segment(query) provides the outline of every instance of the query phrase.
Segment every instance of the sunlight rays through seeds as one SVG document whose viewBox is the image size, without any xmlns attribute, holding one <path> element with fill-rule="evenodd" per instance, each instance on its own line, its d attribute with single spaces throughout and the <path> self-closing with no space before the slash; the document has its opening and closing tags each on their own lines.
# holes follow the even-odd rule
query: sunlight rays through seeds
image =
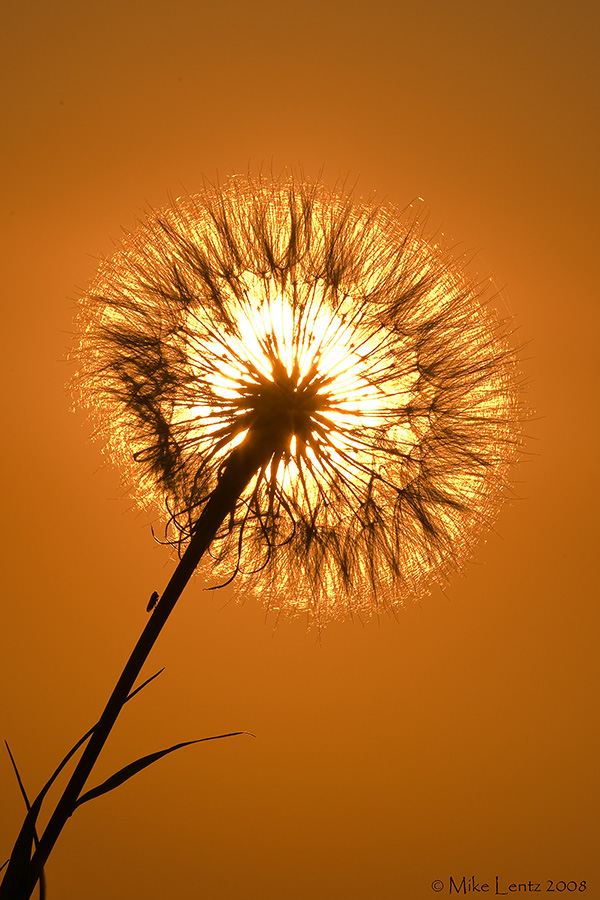
<svg viewBox="0 0 600 900">
<path fill-rule="evenodd" d="M 316 622 L 399 607 L 440 581 L 469 557 L 475 537 L 491 524 L 509 488 L 509 470 L 519 453 L 522 410 L 518 395 L 518 366 L 510 341 L 510 322 L 502 321 L 452 251 L 428 241 L 413 212 L 371 206 L 318 184 L 235 176 L 221 188 L 208 188 L 153 214 L 124 240 L 113 258 L 104 262 L 80 305 L 77 393 L 86 404 L 112 460 L 124 467 L 133 494 L 143 503 L 166 505 L 170 540 L 184 547 L 234 447 L 244 442 L 250 430 L 263 441 L 268 462 L 260 468 L 218 532 L 202 572 L 217 583 L 232 580 L 239 595 L 252 592 L 278 614 L 304 614 Z"/>
</svg>

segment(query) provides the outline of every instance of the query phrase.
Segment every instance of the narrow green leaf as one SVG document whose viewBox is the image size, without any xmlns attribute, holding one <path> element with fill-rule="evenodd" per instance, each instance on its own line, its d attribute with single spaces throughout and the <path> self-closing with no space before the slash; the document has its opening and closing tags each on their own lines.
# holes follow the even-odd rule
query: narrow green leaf
<svg viewBox="0 0 600 900">
<path fill-rule="evenodd" d="M 7 896 L 11 896 L 10 890 L 15 892 L 24 883 L 31 858 L 32 847 L 34 838 L 35 824 L 44 797 L 41 793 L 32 804 L 26 816 L 9 860 L 9 864 L 2 883 L 2 888 L 6 890 Z"/>
<path fill-rule="evenodd" d="M 28 812 L 30 808 L 30 805 L 26 791 L 23 783 L 15 760 L 12 753 L 9 745 L 6 739 L 4 742 L 12 765 L 15 773 L 20 790 L 25 802 Z"/>
<path fill-rule="evenodd" d="M 31 805 L 26 816 L 11 855 L 8 861 L 9 865 L 2 884 L 7 890 L 10 888 L 16 890 L 24 881 L 31 858 L 32 845 L 35 839 L 35 826 L 44 798 L 58 776 L 69 761 L 78 750 L 92 734 L 96 726 L 95 724 L 71 749 L 65 756 L 41 790 Z M 141 685 L 129 694 L 125 702 L 130 700 L 159 675 L 163 672 L 163 668 L 148 679 Z"/>
<path fill-rule="evenodd" d="M 90 728 L 77 743 L 73 746 L 60 763 L 42 789 L 35 801 L 39 800 L 38 811 L 44 797 L 62 770 L 81 746 L 90 738 L 95 729 L 96 725 Z M 129 694 L 125 702 L 129 702 L 137 694 L 155 679 L 164 671 L 164 667 L 149 678 L 141 685 Z"/>
<path fill-rule="evenodd" d="M 29 814 L 31 807 L 27 793 L 22 780 L 16 763 L 7 741 L 5 739 L 5 744 L 15 773 L 19 787 Z M 40 900 L 45 900 L 46 892 L 45 873 L 42 867 L 40 874 L 39 882 Z M 36 848 L 39 846 L 39 840 L 36 828 L 34 822 L 33 827 L 33 838 Z"/>
<path fill-rule="evenodd" d="M 250 734 L 250 732 L 241 732 L 228 733 L 180 743 L 164 750 L 153 753 L 141 758 L 126 766 L 98 786 L 80 796 L 76 805 L 77 807 L 86 802 L 112 790 L 125 782 L 142 770 L 163 757 L 181 748 L 202 742 L 246 734 Z"/>
</svg>

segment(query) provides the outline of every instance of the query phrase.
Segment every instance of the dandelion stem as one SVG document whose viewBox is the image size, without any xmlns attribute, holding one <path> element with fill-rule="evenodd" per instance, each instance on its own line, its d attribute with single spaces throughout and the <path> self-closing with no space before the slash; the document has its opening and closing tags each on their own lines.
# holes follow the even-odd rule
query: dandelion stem
<svg viewBox="0 0 600 900">
<path fill-rule="evenodd" d="M 15 853 L 11 859 L 0 889 L 0 900 L 29 900 L 46 862 L 66 822 L 74 811 L 79 797 L 120 712 L 151 650 L 182 592 L 227 515 L 234 509 L 237 500 L 250 481 L 266 464 L 273 451 L 272 442 L 264 429 L 251 429 L 243 443 L 233 450 L 224 465 L 218 482 L 197 522 L 190 542 L 140 637 L 121 675 L 78 763 L 39 841 L 38 846 L 24 872 Z"/>
</svg>

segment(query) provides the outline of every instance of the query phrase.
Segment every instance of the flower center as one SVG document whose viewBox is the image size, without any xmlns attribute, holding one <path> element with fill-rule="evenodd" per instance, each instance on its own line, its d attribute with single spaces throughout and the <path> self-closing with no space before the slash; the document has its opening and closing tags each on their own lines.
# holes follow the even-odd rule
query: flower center
<svg viewBox="0 0 600 900">
<path fill-rule="evenodd" d="M 327 394 L 320 392 L 321 381 L 313 370 L 302 378 L 297 364 L 290 374 L 281 361 L 277 358 L 273 363 L 272 380 L 261 375 L 255 384 L 247 384 L 240 391 L 239 407 L 248 411 L 241 418 L 245 427 L 263 430 L 269 433 L 269 437 L 274 443 L 274 451 L 288 450 L 294 436 L 297 443 L 304 445 L 308 442 L 316 424 L 313 418 L 316 413 L 326 410 L 328 406 Z"/>
<path fill-rule="evenodd" d="M 383 339 L 373 337 L 373 326 L 364 324 L 351 297 L 336 300 L 335 310 L 321 287 L 296 285 L 296 293 L 289 298 L 282 292 L 270 296 L 265 287 L 251 282 L 246 293 L 223 304 L 232 326 L 208 328 L 193 308 L 189 313 L 187 324 L 191 392 L 187 403 L 173 407 L 173 421 L 181 428 L 184 443 L 199 449 L 208 446 L 223 459 L 245 441 L 269 455 L 269 476 L 287 490 L 300 490 L 311 496 L 318 493 L 318 472 L 327 468 L 332 482 L 342 470 L 346 479 L 363 479 L 372 461 L 374 433 L 394 432 L 393 441 L 412 446 L 414 438 L 408 425 L 390 421 L 384 392 L 393 389 L 397 399 L 410 394 L 412 382 L 408 372 L 390 375 Z"/>
</svg>

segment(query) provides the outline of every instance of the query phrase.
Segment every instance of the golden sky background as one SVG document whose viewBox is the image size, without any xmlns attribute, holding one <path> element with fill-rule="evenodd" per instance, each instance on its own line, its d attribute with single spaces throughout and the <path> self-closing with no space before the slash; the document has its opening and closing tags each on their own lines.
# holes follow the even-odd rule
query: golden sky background
<svg viewBox="0 0 600 900">
<path fill-rule="evenodd" d="M 497 2 L 241 3 L 37 3 L 4 13 L 2 250 L 3 254 L 3 598 L 0 637 L 1 728 L 34 795 L 67 749 L 93 723 L 145 622 L 148 596 L 165 585 L 173 566 L 168 551 L 153 542 L 147 519 L 122 498 L 118 472 L 105 466 L 81 414 L 72 414 L 66 386 L 75 298 L 95 272 L 98 258 L 148 208 L 231 172 L 297 166 L 331 184 L 347 176 L 362 193 L 402 206 L 421 196 L 430 210 L 430 223 L 477 255 L 480 274 L 493 273 L 516 320 L 532 408 L 526 461 L 515 474 L 517 496 L 464 573 L 394 619 L 330 626 L 319 640 L 300 623 L 274 627 L 258 603 L 231 604 L 229 592 L 203 593 L 199 579 L 188 588 L 151 657 L 147 674 L 166 665 L 163 676 L 127 708 L 101 759 L 95 783 L 134 758 L 184 740 L 243 728 L 257 734 L 185 749 L 75 813 L 46 868 L 50 900 L 119 900 L 211 897 L 217 900 L 419 900 L 448 895 L 450 876 L 506 888 L 510 883 L 587 882 L 587 897 L 600 897 L 598 858 L 597 364 L 598 322 L 598 11 L 593 2 Z M 7 857 L 24 814 L 7 755 L 0 755 L 0 863 Z"/>
</svg>

